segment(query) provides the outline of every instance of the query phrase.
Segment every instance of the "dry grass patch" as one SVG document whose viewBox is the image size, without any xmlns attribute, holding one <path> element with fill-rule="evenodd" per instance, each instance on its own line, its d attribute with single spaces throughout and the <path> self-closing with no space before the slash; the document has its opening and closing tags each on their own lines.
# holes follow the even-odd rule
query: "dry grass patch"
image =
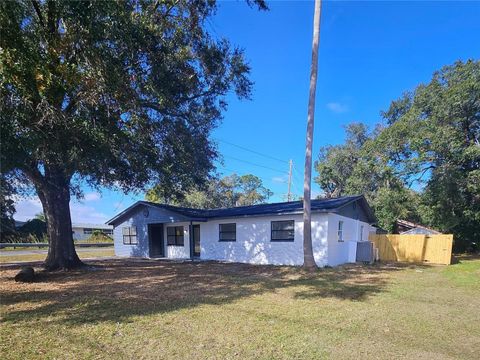
<svg viewBox="0 0 480 360">
<path fill-rule="evenodd" d="M 34 284 L 16 284 L 12 279 L 16 270 L 2 270 L 0 282 L 2 318 L 1 355 L 2 359 L 48 358 L 70 359 L 91 358 L 191 358 L 195 359 L 294 358 L 408 358 L 420 356 L 424 358 L 473 358 L 480 345 L 479 315 L 480 287 L 465 285 L 469 277 L 479 280 L 480 260 L 471 260 L 447 267 L 396 266 L 392 265 L 352 266 L 321 270 L 311 275 L 297 268 L 217 263 L 213 262 L 181 263 L 162 261 L 141 261 L 112 260 L 99 262 L 95 270 L 43 274 Z M 464 280 L 458 283 L 455 273 L 463 274 Z"/>
</svg>

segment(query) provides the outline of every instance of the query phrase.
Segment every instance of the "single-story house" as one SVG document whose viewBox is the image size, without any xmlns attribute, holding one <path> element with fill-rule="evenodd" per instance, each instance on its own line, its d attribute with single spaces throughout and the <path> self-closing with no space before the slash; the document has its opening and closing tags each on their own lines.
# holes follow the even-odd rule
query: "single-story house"
<svg viewBox="0 0 480 360">
<path fill-rule="evenodd" d="M 91 237 L 93 233 L 97 231 L 102 233 L 110 237 L 113 237 L 113 225 L 103 224 L 79 223 L 72 223 L 72 233 L 74 241 L 81 240 L 85 240 Z"/>
<path fill-rule="evenodd" d="M 215 260 L 256 264 L 303 265 L 303 203 L 299 201 L 205 210 L 172 206 L 143 201 L 138 201 L 107 222 L 114 227 L 113 233 L 115 254 L 122 257 L 129 257 Z M 371 226 L 375 221 L 373 213 L 363 195 L 328 199 L 312 200 L 312 241 L 315 260 L 318 266 L 333 266 L 349 262 L 355 262 L 357 242 L 368 241 L 368 234 L 376 230 Z"/>
<path fill-rule="evenodd" d="M 440 234 L 440 232 L 436 230 L 427 227 L 416 223 L 404 220 L 398 219 L 400 220 L 396 220 L 394 227 L 394 233 L 399 234 Z"/>
</svg>

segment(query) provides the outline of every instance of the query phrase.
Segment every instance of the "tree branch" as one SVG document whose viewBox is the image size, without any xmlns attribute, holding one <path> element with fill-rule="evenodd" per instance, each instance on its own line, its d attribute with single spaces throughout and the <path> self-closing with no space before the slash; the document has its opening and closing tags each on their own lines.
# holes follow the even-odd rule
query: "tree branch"
<svg viewBox="0 0 480 360">
<path fill-rule="evenodd" d="M 39 3 L 35 0 L 31 0 L 32 4 L 39 19 L 39 21 L 42 27 L 45 28 L 45 24 L 41 11 Z"/>
<path fill-rule="evenodd" d="M 55 5 L 54 1 L 50 1 L 52 0 L 48 1 L 48 9 L 47 14 L 48 30 L 50 34 L 52 37 L 54 36 L 56 32 L 55 11 Z"/>
<path fill-rule="evenodd" d="M 434 169 L 435 167 L 434 165 L 430 165 L 421 171 L 421 173 L 418 177 L 414 179 L 410 182 L 408 187 L 409 187 L 410 189 L 414 182 L 422 181 L 421 180 L 427 171 L 431 169 Z"/>
<path fill-rule="evenodd" d="M 43 176 L 38 169 L 35 162 L 31 161 L 29 164 L 25 164 L 22 168 L 22 170 L 25 174 L 32 182 L 37 188 L 42 188 L 44 185 L 44 180 L 45 180 Z"/>
</svg>

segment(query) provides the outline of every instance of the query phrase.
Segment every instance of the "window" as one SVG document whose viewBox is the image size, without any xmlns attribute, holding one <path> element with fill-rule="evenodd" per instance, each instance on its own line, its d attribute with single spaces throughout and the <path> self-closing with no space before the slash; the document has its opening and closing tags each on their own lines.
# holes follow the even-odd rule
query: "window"
<svg viewBox="0 0 480 360">
<path fill-rule="evenodd" d="M 123 240 L 123 244 L 128 245 L 134 245 L 138 244 L 136 227 L 123 227 L 122 230 Z"/>
<path fill-rule="evenodd" d="M 337 234 L 338 236 L 338 240 L 339 242 L 343 242 L 344 241 L 343 238 L 343 221 L 339 221 L 338 226 L 338 230 Z"/>
<path fill-rule="evenodd" d="M 113 235 L 113 230 L 111 229 L 104 229 L 102 230 L 101 230 L 103 234 L 108 235 Z"/>
<path fill-rule="evenodd" d="M 236 223 L 230 223 L 228 224 L 219 224 L 219 241 L 236 241 Z"/>
<path fill-rule="evenodd" d="M 174 227 L 167 227 L 167 245 L 172 246 L 184 246 L 184 230 L 183 226 L 176 226 Z"/>
<path fill-rule="evenodd" d="M 288 220 L 284 221 L 271 221 L 271 241 L 294 241 L 294 220 Z"/>
<path fill-rule="evenodd" d="M 363 237 L 364 227 L 362 224 L 360 227 L 360 241 L 363 241 Z"/>
<path fill-rule="evenodd" d="M 93 233 L 93 229 L 89 228 L 84 228 L 83 231 L 84 234 L 91 234 Z"/>
</svg>

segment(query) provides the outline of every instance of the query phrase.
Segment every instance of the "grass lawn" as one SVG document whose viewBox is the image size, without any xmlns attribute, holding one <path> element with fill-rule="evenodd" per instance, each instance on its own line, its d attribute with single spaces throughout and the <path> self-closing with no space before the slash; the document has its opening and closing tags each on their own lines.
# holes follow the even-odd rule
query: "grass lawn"
<svg viewBox="0 0 480 360">
<path fill-rule="evenodd" d="M 5 263 L 25 261 L 43 261 L 46 257 L 46 253 L 34 254 L 24 254 L 20 255 L 14 254 L 16 251 L 35 250 L 39 250 L 38 246 L 37 248 L 18 248 L 14 250 L 8 249 L 4 249 L 0 250 L 3 253 L 0 257 L 0 263 Z M 113 247 L 108 247 L 106 248 L 96 248 L 89 251 L 87 247 L 84 251 L 77 251 L 78 256 L 82 259 L 85 259 L 97 257 L 114 257 L 114 251 Z M 6 251 L 9 255 L 4 255 Z"/>
<path fill-rule="evenodd" d="M 100 267 L 95 270 L 42 275 L 38 282 L 31 284 L 15 283 L 12 278 L 17 270 L 2 270 L 0 277 L 1 311 L 0 358 L 5 359 L 97 359 L 104 358 L 127 359 L 171 359 L 309 359 L 328 358 L 341 359 L 377 358 L 478 359 L 480 344 L 480 259 L 469 259 L 447 267 L 432 267 L 409 265 L 346 266 L 307 274 L 296 268 L 212 263 L 178 263 L 163 261 L 141 261 L 109 260 L 95 263 Z"/>
</svg>

